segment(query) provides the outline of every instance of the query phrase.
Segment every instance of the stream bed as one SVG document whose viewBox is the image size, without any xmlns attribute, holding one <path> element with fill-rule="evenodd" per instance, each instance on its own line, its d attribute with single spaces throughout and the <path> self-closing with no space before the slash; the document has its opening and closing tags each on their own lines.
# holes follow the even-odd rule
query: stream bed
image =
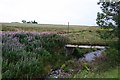
<svg viewBox="0 0 120 80">
<path fill-rule="evenodd" d="M 94 60 L 96 59 L 94 58 L 100 57 L 102 54 L 106 49 L 104 49 L 106 48 L 102 49 L 91 52 L 86 53 L 84 56 L 79 58 L 78 61 L 82 61 L 91 62 Z M 48 78 L 52 77 L 53 78 L 67 78 L 71 76 L 69 73 L 65 73 L 64 70 L 60 69 L 55 70 L 51 71 L 51 72 L 48 76 Z"/>
</svg>

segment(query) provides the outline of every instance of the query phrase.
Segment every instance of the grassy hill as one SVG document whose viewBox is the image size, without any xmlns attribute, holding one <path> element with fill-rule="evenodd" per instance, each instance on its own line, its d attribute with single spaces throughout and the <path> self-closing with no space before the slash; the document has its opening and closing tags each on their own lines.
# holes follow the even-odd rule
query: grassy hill
<svg viewBox="0 0 120 80">
<path fill-rule="evenodd" d="M 0 25 L 2 28 L 3 33 L 5 31 L 21 31 L 36 32 L 41 32 L 54 33 L 62 35 L 68 37 L 70 40 L 71 41 L 67 43 L 74 44 L 80 44 L 95 45 L 104 45 L 109 44 L 107 43 L 111 41 L 110 40 L 106 40 L 106 41 L 101 39 L 99 33 L 104 30 L 101 29 L 101 28 L 94 26 L 86 26 L 74 25 L 70 25 L 68 30 L 68 25 L 59 25 L 55 24 L 57 25 L 53 24 L 34 24 L 18 23 L 0 23 Z"/>
</svg>

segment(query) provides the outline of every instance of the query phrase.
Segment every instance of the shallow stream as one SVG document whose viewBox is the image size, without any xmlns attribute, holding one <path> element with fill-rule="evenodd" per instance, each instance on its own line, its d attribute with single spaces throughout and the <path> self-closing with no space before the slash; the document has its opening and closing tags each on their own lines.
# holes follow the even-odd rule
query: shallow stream
<svg viewBox="0 0 120 80">
<path fill-rule="evenodd" d="M 97 50 L 93 52 L 90 52 L 84 55 L 83 57 L 79 58 L 79 60 L 84 61 L 91 62 L 92 61 L 97 57 L 101 56 L 102 54 L 105 50 L 106 49 L 100 49 L 102 50 Z"/>
<path fill-rule="evenodd" d="M 86 53 L 84 56 L 79 58 L 79 62 L 80 61 L 93 62 L 91 61 L 95 60 L 95 58 L 99 57 L 103 54 L 102 53 L 107 49 L 104 48 L 91 52 Z M 60 69 L 56 69 L 58 70 L 51 71 L 51 72 L 48 77 L 59 78 L 59 77 L 62 78 L 67 78 L 71 75 L 70 74 L 64 73 L 64 71 Z"/>
</svg>

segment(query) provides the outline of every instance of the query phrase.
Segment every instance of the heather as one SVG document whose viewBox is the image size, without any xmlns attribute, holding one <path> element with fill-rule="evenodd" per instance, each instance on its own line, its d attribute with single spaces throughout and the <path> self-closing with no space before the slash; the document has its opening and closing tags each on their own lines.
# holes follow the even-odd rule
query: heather
<svg viewBox="0 0 120 80">
<path fill-rule="evenodd" d="M 65 43 L 69 40 L 67 38 L 56 34 L 49 33 L 45 33 L 29 32 L 4 32 L 1 34 L 2 38 L 2 56 L 3 60 L 2 69 L 2 77 L 5 78 L 37 78 L 44 77 L 53 69 L 55 69 L 61 66 L 67 58 L 66 56 L 65 58 L 65 52 L 64 47 Z"/>
</svg>

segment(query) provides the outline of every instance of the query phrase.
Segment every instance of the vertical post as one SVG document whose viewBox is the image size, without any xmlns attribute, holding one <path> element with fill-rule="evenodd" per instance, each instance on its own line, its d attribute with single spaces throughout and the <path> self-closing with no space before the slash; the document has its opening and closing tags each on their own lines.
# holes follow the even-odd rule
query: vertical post
<svg viewBox="0 0 120 80">
<path fill-rule="evenodd" d="M 68 34 L 69 32 L 69 21 L 68 23 Z"/>
</svg>

